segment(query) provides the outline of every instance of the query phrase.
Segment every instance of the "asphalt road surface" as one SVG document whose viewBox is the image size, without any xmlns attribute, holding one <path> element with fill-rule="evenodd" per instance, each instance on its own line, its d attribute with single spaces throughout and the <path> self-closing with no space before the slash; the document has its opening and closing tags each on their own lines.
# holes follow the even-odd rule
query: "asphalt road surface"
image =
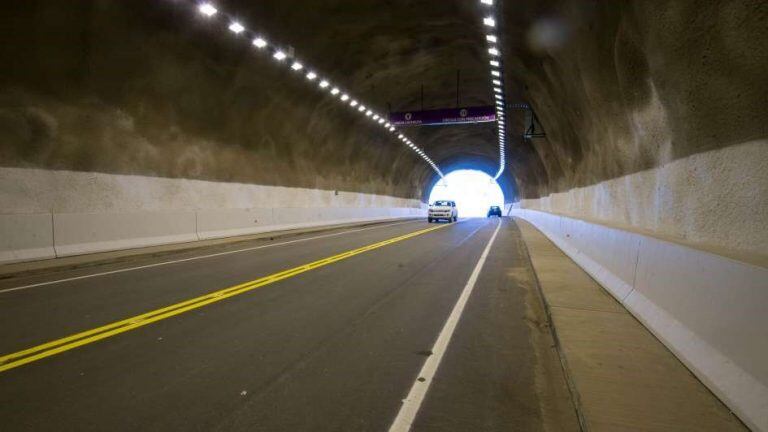
<svg viewBox="0 0 768 432">
<path fill-rule="evenodd" d="M 342 229 L 287 238 L 238 243 L 0 280 L 0 430 L 119 431 L 221 430 L 226 431 L 389 431 L 551 431 L 579 430 L 542 307 L 525 247 L 514 221 L 494 218 L 465 220 L 454 224 L 429 224 L 421 220 Z"/>
</svg>

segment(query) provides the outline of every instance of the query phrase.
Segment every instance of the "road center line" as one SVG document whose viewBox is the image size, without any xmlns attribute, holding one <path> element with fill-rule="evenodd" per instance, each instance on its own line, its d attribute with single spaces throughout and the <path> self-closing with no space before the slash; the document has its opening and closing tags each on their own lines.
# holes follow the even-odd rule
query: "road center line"
<svg viewBox="0 0 768 432">
<path fill-rule="evenodd" d="M 470 296 L 501 226 L 501 219 L 487 244 L 440 333 L 432 349 L 432 355 L 428 357 L 410 390 L 388 432 L 408 432 L 412 425 L 448 346 Z"/>
<path fill-rule="evenodd" d="M 213 292 L 156 310 L 52 341 L 27 349 L 6 355 L 0 356 L 0 373 L 32 362 L 119 334 L 217 302 L 333 263 L 376 249 L 450 226 L 455 224 L 445 224 L 412 232 L 328 257 L 237 285 Z"/>
<path fill-rule="evenodd" d="M 286 245 L 318 239 L 326 238 L 358 232 L 374 229 L 382 228 L 416 222 L 414 221 L 407 221 L 389 224 L 351 230 L 305 238 L 270 244 L 216 253 L 169 261 L 109 271 L 43 282 L 0 290 L 0 294 L 10 292 L 43 286 L 66 282 L 114 274 L 180 263 L 244 252 Z"/>
</svg>

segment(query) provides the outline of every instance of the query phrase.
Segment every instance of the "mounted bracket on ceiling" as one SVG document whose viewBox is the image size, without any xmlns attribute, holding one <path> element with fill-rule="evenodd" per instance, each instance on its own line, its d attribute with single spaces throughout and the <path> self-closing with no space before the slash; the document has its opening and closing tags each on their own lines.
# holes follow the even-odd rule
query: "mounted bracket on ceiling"
<svg viewBox="0 0 768 432">
<path fill-rule="evenodd" d="M 508 109 L 519 109 L 525 111 L 525 131 L 522 137 L 526 139 L 538 138 L 542 138 L 546 137 L 546 133 L 544 131 L 538 118 L 530 105 L 526 103 L 513 103 L 508 105 Z"/>
<path fill-rule="evenodd" d="M 526 111 L 526 129 L 524 135 L 524 139 L 541 138 L 547 137 L 544 131 L 540 123 L 538 118 L 532 108 L 529 107 Z"/>
</svg>

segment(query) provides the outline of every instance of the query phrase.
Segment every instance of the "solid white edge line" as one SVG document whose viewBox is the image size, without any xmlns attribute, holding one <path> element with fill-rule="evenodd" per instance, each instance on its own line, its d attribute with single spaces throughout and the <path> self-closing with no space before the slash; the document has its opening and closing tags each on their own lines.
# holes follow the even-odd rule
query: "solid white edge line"
<svg viewBox="0 0 768 432">
<path fill-rule="evenodd" d="M 126 272 L 143 269 L 209 258 L 238 253 L 273 247 L 318 239 L 331 237 L 363 231 L 417 222 L 421 220 L 412 221 L 407 221 L 340 232 L 278 243 L 247 248 L 211 254 L 192 257 L 184 259 L 175 260 L 116 270 L 73 277 L 43 282 L 0 290 L 0 294 L 32 288 L 66 282 Z"/>
<path fill-rule="evenodd" d="M 432 354 L 425 362 L 407 396 L 402 402 L 401 407 L 388 432 L 408 432 L 412 425 L 448 346 L 481 271 L 501 226 L 501 219 L 480 257 L 461 294 L 443 327 L 432 349 Z"/>
</svg>

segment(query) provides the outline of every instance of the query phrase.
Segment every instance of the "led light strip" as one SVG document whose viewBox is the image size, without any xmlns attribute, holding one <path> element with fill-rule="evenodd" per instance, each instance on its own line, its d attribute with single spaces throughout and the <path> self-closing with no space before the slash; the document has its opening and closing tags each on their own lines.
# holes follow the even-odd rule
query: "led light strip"
<svg viewBox="0 0 768 432">
<path fill-rule="evenodd" d="M 498 26 L 495 3 L 500 0 L 480 0 L 482 6 L 487 13 L 483 19 L 483 24 L 489 30 L 485 37 L 488 44 L 488 52 L 491 57 L 489 61 L 490 66 L 491 80 L 496 108 L 496 114 L 498 131 L 499 157 L 499 169 L 493 179 L 499 179 L 505 168 L 506 116 L 505 95 L 503 73 L 503 64 L 501 52 L 499 48 L 499 37 L 497 32 Z"/>
<path fill-rule="evenodd" d="M 239 36 L 246 36 L 251 38 L 252 44 L 257 50 L 269 53 L 275 61 L 289 65 L 290 69 L 299 76 L 303 75 L 307 81 L 318 83 L 317 88 L 328 93 L 342 103 L 374 122 L 401 141 L 424 160 L 442 179 L 444 175 L 438 167 L 424 151 L 387 121 L 385 116 L 380 115 L 357 100 L 351 94 L 332 84 L 329 80 L 324 78 L 317 72 L 299 61 L 296 57 L 282 49 L 276 44 L 268 41 L 266 37 L 249 30 L 239 21 L 221 12 L 212 2 L 194 2 L 199 13 L 212 20 L 216 16 L 223 16 L 226 21 L 229 31 Z"/>
</svg>

